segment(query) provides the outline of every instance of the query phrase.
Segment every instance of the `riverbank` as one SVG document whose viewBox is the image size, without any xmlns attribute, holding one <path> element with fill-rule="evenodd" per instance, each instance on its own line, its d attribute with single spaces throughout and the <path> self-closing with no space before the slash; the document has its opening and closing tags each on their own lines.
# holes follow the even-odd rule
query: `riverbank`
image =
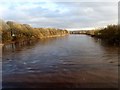
<svg viewBox="0 0 120 90">
<path fill-rule="evenodd" d="M 118 25 L 109 25 L 105 28 L 102 28 L 90 31 L 87 31 L 86 34 L 96 38 L 98 38 L 105 41 L 106 42 L 110 44 L 120 45 L 120 29 Z"/>
<path fill-rule="evenodd" d="M 9 21 L 5 22 L 2 20 L 0 20 L 0 21 L 2 24 L 0 26 L 0 33 L 2 37 L 0 38 L 2 38 L 2 42 L 4 43 L 19 42 L 28 41 L 32 40 L 41 39 L 55 37 L 65 36 L 66 35 L 70 33 L 66 30 L 59 29 L 53 28 L 34 28 L 27 24 L 22 24 L 15 22 Z"/>
<path fill-rule="evenodd" d="M 107 27 L 103 28 L 101 28 L 93 30 L 84 30 L 74 31 L 70 31 L 70 34 L 85 34 L 90 36 L 93 37 L 100 39 L 106 42 L 107 43 L 111 44 L 112 45 L 120 45 L 120 30 L 119 25 L 108 25 Z"/>
</svg>

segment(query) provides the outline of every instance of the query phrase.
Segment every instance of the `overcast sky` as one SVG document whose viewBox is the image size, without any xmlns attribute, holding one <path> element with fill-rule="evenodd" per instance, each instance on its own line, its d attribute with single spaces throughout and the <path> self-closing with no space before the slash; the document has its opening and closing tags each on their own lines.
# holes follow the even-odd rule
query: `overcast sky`
<svg viewBox="0 0 120 90">
<path fill-rule="evenodd" d="M 88 29 L 100 27 L 103 27 L 109 24 L 117 24 L 118 14 L 118 4 L 117 0 L 110 0 L 112 2 L 109 2 L 106 0 L 106 2 L 98 2 L 98 0 L 91 0 L 91 2 L 87 2 L 89 1 L 87 0 L 84 2 L 80 2 L 77 0 L 75 3 L 75 0 L 70 2 L 63 0 L 62 2 L 57 2 L 54 0 L 54 2 L 47 0 L 43 2 L 40 2 L 44 0 L 5 0 L 1 0 L 0 3 L 0 18 L 1 16 L 3 20 L 8 21 L 8 20 L 17 22 L 29 24 L 34 27 L 51 27 L 65 29 L 73 30 L 80 29 Z"/>
</svg>

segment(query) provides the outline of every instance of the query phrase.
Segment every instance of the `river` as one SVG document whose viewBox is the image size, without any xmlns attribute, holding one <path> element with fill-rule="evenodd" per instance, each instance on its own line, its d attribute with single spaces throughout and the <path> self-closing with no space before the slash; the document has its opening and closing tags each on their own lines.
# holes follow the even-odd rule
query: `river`
<svg viewBox="0 0 120 90">
<path fill-rule="evenodd" d="M 30 43 L 29 44 L 22 46 L 13 44 L 3 46 L 2 68 L 3 74 L 2 78 L 3 80 L 3 88 L 30 88 L 51 87 L 67 87 L 88 88 L 117 88 L 118 86 L 118 47 L 116 46 L 107 45 L 99 39 L 94 38 L 86 35 L 67 35 L 69 36 L 55 38 L 51 38 L 43 40 L 38 41 L 40 42 Z"/>
</svg>

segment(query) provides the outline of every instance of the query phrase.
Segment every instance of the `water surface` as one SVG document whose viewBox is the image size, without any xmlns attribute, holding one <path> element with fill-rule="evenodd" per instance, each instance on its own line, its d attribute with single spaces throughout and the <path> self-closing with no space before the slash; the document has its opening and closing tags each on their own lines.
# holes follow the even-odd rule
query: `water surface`
<svg viewBox="0 0 120 90">
<path fill-rule="evenodd" d="M 36 87 L 34 88 L 43 87 L 68 87 L 91 88 L 95 87 L 100 88 L 117 88 L 118 84 L 118 47 L 108 45 L 99 40 L 86 35 L 68 35 L 68 36 L 56 38 L 45 39 L 35 43 L 30 43 L 26 45 L 17 44 L 13 44 L 5 45 L 3 48 L 3 63 L 2 61 L 3 69 L 3 88 L 10 87 L 18 88 L 27 87 Z"/>
</svg>

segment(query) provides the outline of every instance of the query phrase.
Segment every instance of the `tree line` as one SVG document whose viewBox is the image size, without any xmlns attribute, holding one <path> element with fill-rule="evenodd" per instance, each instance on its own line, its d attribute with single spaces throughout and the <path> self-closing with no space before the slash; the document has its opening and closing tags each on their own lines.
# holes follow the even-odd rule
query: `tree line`
<svg viewBox="0 0 120 90">
<path fill-rule="evenodd" d="M 34 28 L 27 24 L 20 24 L 15 22 L 9 21 L 5 22 L 2 20 L 0 20 L 0 42 L 4 42 L 3 43 L 15 41 L 17 42 L 17 41 L 21 42 L 19 41 L 26 41 L 30 40 L 39 39 L 53 37 L 61 36 L 65 35 L 69 33 L 67 30 L 58 29 L 54 28 Z"/>
<path fill-rule="evenodd" d="M 118 25 L 108 25 L 107 27 L 94 30 L 88 31 L 87 30 L 87 34 L 95 37 L 100 38 L 103 40 L 104 40 L 109 43 L 116 43 L 120 44 L 120 26 Z"/>
</svg>

